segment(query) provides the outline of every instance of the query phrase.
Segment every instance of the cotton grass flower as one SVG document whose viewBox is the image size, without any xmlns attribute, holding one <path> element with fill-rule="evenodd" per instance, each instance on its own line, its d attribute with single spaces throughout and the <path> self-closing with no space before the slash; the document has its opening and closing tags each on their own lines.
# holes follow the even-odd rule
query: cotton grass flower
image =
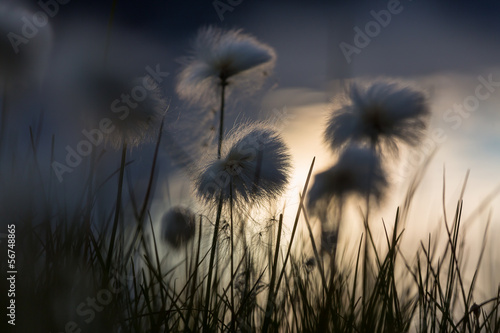
<svg viewBox="0 0 500 333">
<path fill-rule="evenodd" d="M 274 66 L 276 56 L 274 51 L 271 47 L 260 42 L 252 36 L 244 33 L 240 30 L 223 30 L 212 26 L 200 29 L 193 45 L 193 53 L 191 57 L 185 59 L 185 65 L 179 76 L 176 90 L 180 97 L 194 103 L 207 103 L 217 98 L 217 92 L 220 86 L 230 86 L 244 84 L 247 89 L 250 83 L 253 89 L 258 89 Z"/>
<path fill-rule="evenodd" d="M 110 244 L 106 264 L 110 266 L 117 233 L 121 206 L 124 174 L 128 150 L 157 138 L 161 126 L 161 122 L 166 111 L 166 104 L 156 83 L 149 75 L 138 79 L 129 80 L 128 76 L 119 71 L 106 71 L 91 67 L 90 72 L 84 72 L 83 83 L 86 91 L 82 94 L 84 105 L 88 112 L 91 128 L 95 129 L 99 128 L 105 142 L 117 150 L 121 148 L 121 155 L 114 217 L 111 231 Z"/>
<path fill-rule="evenodd" d="M 270 47 L 257 41 L 254 37 L 243 33 L 239 30 L 224 31 L 213 27 L 208 27 L 200 30 L 194 44 L 193 56 L 186 59 L 184 68 L 179 75 L 176 90 L 181 98 L 187 100 L 192 104 L 201 104 L 205 107 L 212 107 L 219 96 L 220 109 L 219 114 L 219 123 L 218 156 L 220 160 L 224 133 L 224 114 L 227 95 L 231 92 L 233 87 L 240 87 L 244 92 L 250 93 L 260 88 L 265 78 L 274 66 L 276 56 L 274 50 Z M 231 90 L 227 91 L 228 86 Z"/>
<path fill-rule="evenodd" d="M 131 148 L 140 144 L 156 140 L 158 136 L 159 127 L 168 107 L 168 103 L 161 92 L 160 88 L 149 75 L 140 79 L 135 80 L 135 87 L 140 86 L 140 82 L 148 82 L 147 86 L 152 87 L 148 92 L 144 100 L 138 100 L 133 104 L 138 106 L 130 108 L 128 113 L 123 112 L 116 123 L 116 129 L 108 138 L 109 142 L 115 149 L 126 144 Z"/>
<path fill-rule="evenodd" d="M 318 203 L 323 202 L 328 203 L 335 198 L 342 202 L 346 196 L 351 194 L 363 196 L 364 197 L 371 196 L 375 198 L 377 202 L 380 201 L 388 184 L 385 173 L 381 166 L 378 154 L 373 149 L 364 147 L 354 146 L 349 146 L 341 155 L 337 163 L 332 167 L 325 171 L 320 173 L 315 176 L 314 184 L 309 192 L 309 207 L 314 208 Z"/>
<path fill-rule="evenodd" d="M 324 135 L 326 143 L 335 151 L 340 149 L 351 143 L 367 143 L 378 149 L 384 147 L 393 153 L 398 151 L 398 141 L 413 146 L 417 145 L 423 135 L 426 126 L 429 110 L 424 93 L 400 82 L 394 81 L 380 80 L 366 86 L 356 83 L 352 84 L 340 107 L 333 110 Z"/>
<path fill-rule="evenodd" d="M 289 180 L 289 174 L 291 167 L 289 151 L 284 142 L 275 130 L 263 124 L 256 124 L 235 130 L 233 135 L 228 141 L 227 148 L 221 159 L 212 160 L 203 167 L 196 182 L 197 192 L 200 197 L 207 202 L 218 202 L 220 197 L 224 203 L 232 200 L 236 202 L 257 203 L 261 200 L 272 199 L 282 194 Z"/>
<path fill-rule="evenodd" d="M 129 148 L 133 148 L 156 139 L 162 119 L 168 107 L 168 103 L 164 97 L 159 86 L 153 78 L 149 76 L 134 78 L 114 70 L 100 71 L 93 69 L 83 77 L 83 85 L 85 90 L 83 105 L 85 105 L 87 118 L 90 118 L 91 126 L 97 126 L 105 118 L 110 119 L 111 123 L 108 131 L 105 135 L 105 142 L 115 149 L 120 149 L 125 145 Z"/>
<path fill-rule="evenodd" d="M 162 218 L 162 231 L 163 239 L 174 248 L 179 248 L 181 245 L 186 243 L 194 237 L 196 222 L 196 215 L 190 210 L 184 207 L 177 206 L 170 209 Z"/>
</svg>

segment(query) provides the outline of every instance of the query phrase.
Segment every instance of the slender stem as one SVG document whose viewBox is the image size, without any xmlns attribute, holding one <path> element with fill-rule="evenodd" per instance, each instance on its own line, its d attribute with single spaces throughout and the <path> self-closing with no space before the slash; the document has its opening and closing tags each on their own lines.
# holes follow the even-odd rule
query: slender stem
<svg viewBox="0 0 500 333">
<path fill-rule="evenodd" d="M 118 1 L 119 0 L 113 0 L 110 15 L 108 21 L 107 31 L 106 36 L 104 54 L 103 60 L 103 64 L 105 65 L 107 61 L 107 57 L 109 52 L 109 48 L 111 40 L 111 35 L 114 18 Z"/>
<path fill-rule="evenodd" d="M 287 251 L 286 255 L 283 262 L 282 268 L 280 273 L 273 291 L 275 293 L 280 288 L 280 284 L 282 280 L 286 270 L 287 263 L 291 254 L 291 250 L 293 242 L 297 228 L 302 209 L 305 196 L 307 192 L 308 187 L 315 161 L 315 157 L 314 157 L 311 164 L 302 193 L 300 197 L 300 204 L 297 211 Z M 271 307 L 269 312 L 266 311 L 266 316 L 267 324 L 265 321 L 264 326 L 268 328 L 270 317 L 271 319 L 274 311 L 274 307 Z M 273 294 L 272 297 L 276 297 Z"/>
<path fill-rule="evenodd" d="M 336 233 L 335 238 L 335 243 L 332 249 L 331 256 L 331 277 L 333 280 L 333 276 L 336 269 L 335 266 L 337 249 L 338 245 L 338 241 L 340 228 L 342 223 L 343 215 L 344 198 L 342 196 L 339 198 L 339 202 L 337 214 L 337 221 L 334 226 L 334 229 Z"/>
<path fill-rule="evenodd" d="M 227 81 L 225 79 L 221 79 L 221 94 L 220 119 L 219 130 L 218 151 L 218 159 L 221 159 L 221 152 L 223 139 L 224 129 L 224 118 L 225 98 L 225 90 L 227 85 Z"/>
<path fill-rule="evenodd" d="M 85 251 L 85 255 L 90 252 L 91 244 L 91 219 L 93 206 L 94 180 L 96 158 L 96 154 L 97 156 L 95 149 L 93 149 L 90 156 L 89 169 L 89 177 L 87 193 L 87 203 L 84 221 L 84 226 L 86 234 Z M 48 197 L 50 198 L 50 185 L 49 183 Z M 53 155 L 51 158 L 51 164 L 53 159 Z M 52 142 L 52 149 L 53 147 L 53 140 Z"/>
<path fill-rule="evenodd" d="M 135 230 L 134 236 L 129 249 L 125 257 L 129 257 L 135 248 L 138 237 L 143 234 L 143 225 L 146 213 L 150 200 L 152 193 L 154 192 L 153 185 L 155 177 L 155 172 L 158 159 L 159 149 L 163 133 L 164 120 L 162 120 L 160 127 L 159 132 L 152 163 L 148 184 L 144 201 L 138 216 L 137 217 L 137 226 Z"/>
<path fill-rule="evenodd" d="M 127 144 L 124 142 L 122 150 L 120 170 L 119 174 L 117 195 L 116 202 L 114 219 L 111 237 L 106 263 L 106 270 L 109 271 L 110 266 L 114 247 L 117 230 L 118 225 L 122 194 L 123 183 L 125 164 L 126 158 Z"/>
<path fill-rule="evenodd" d="M 366 296 L 367 288 L 367 284 L 369 261 L 368 240 L 369 242 L 369 225 L 370 201 L 371 191 L 368 191 L 366 198 L 366 220 L 364 221 L 365 233 L 364 253 L 363 272 L 362 294 L 363 298 L 363 305 L 362 314 L 363 318 L 365 318 L 366 306 L 367 294 Z M 369 170 L 369 188 L 371 189 L 373 177 L 374 167 L 371 163 Z M 374 153 L 377 153 L 377 139 L 372 137 L 370 144 L 372 149 Z"/>
<path fill-rule="evenodd" d="M 209 270 L 207 280 L 207 288 L 205 302 L 205 308 L 203 320 L 203 331 L 206 332 L 210 331 L 208 324 L 208 316 L 210 304 L 210 297 L 212 278 L 212 273 L 214 265 L 215 256 L 216 252 L 219 227 L 222 211 L 223 202 L 222 191 L 221 193 L 218 206 L 216 221 L 215 224 L 212 244 L 209 265 Z"/>
<path fill-rule="evenodd" d="M 363 315 L 363 318 L 366 318 L 365 314 L 367 310 L 366 308 L 368 295 L 367 294 L 367 280 L 368 276 L 369 256 L 368 248 L 369 226 L 369 216 L 368 218 L 369 210 L 369 193 L 366 199 L 366 219 L 364 222 L 365 233 L 366 237 L 365 236 L 364 250 L 363 273 L 362 289 L 363 307 L 362 311 Z"/>
<path fill-rule="evenodd" d="M 269 287 L 269 291 L 267 299 L 265 317 L 263 325 L 262 332 L 268 332 L 270 326 L 275 305 L 275 298 L 276 294 L 274 289 L 274 285 L 276 280 L 277 272 L 277 268 L 280 251 L 280 244 L 281 236 L 283 221 L 283 214 L 280 214 L 278 227 L 278 231 L 275 251 L 274 254 L 273 263 Z"/>
<path fill-rule="evenodd" d="M 188 312 L 186 317 L 187 323 L 187 328 L 188 328 L 191 316 L 192 311 L 194 310 L 193 307 L 195 297 L 194 296 L 196 292 L 197 288 L 198 278 L 198 271 L 201 264 L 200 261 L 200 255 L 202 239 L 202 216 L 200 215 L 199 225 L 198 232 L 198 242 L 197 247 L 196 258 L 194 267 L 194 271 L 192 274 L 193 278 L 192 280 L 191 293 L 189 299 L 188 308 L 187 306 Z M 196 326 L 197 319 L 194 325 Z M 193 330 L 188 330 L 191 331 Z"/>
<path fill-rule="evenodd" d="M 121 204 L 121 198 L 123 183 L 123 179 L 125 163 L 126 155 L 126 143 L 123 144 L 122 151 L 122 157 L 120 169 L 118 188 L 117 198 L 116 203 L 114 220 L 110 244 L 106 261 L 106 272 L 104 276 L 106 277 L 109 271 L 115 240 L 118 224 L 119 212 Z M 111 33 L 116 7 L 118 0 L 113 0 L 112 6 L 108 22 L 105 45 L 104 46 L 103 63 L 103 67 L 107 66 L 106 65 L 111 37 Z"/>
<path fill-rule="evenodd" d="M 142 207 L 139 214 L 140 220 L 143 220 L 144 216 L 150 200 L 151 193 L 153 192 L 152 189 L 155 172 L 155 170 L 157 165 L 159 149 L 162 136 L 163 128 L 164 124 L 164 120 L 162 120 L 159 130 L 158 138 L 156 144 L 151 169 L 147 190 Z"/>
<path fill-rule="evenodd" d="M 231 331 L 235 331 L 235 324 L 234 301 L 234 288 L 233 284 L 234 264 L 234 241 L 233 218 L 233 185 L 231 180 L 230 185 L 230 232 L 231 252 L 230 267 L 231 271 L 230 278 L 230 286 L 231 300 L 230 304 L 231 308 L 231 328 L 230 326 Z"/>
<path fill-rule="evenodd" d="M 335 238 L 335 244 L 333 244 L 330 254 L 330 275 L 328 284 L 326 292 L 326 300 L 325 304 L 326 306 L 321 313 L 320 316 L 318 328 L 323 331 L 328 329 L 328 324 L 330 316 L 331 307 L 334 290 L 334 281 L 336 269 L 336 258 L 338 239 L 338 232 L 339 232 L 342 219 L 343 209 L 343 197 L 339 198 L 339 203 L 337 217 L 337 221 L 333 227 L 336 233 Z M 334 240 L 330 239 L 326 240 L 329 242 Z M 328 235 L 330 238 L 331 234 Z"/>
</svg>

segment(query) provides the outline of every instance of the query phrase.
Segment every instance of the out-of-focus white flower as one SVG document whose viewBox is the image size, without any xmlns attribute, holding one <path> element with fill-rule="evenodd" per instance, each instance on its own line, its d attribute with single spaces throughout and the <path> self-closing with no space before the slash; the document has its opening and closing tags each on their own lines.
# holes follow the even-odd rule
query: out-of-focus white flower
<svg viewBox="0 0 500 333">
<path fill-rule="evenodd" d="M 214 159 L 205 165 L 199 175 L 196 184 L 198 195 L 207 202 L 217 202 L 221 195 L 224 202 L 231 201 L 231 195 L 234 202 L 251 202 L 258 203 L 259 199 L 272 199 L 282 194 L 288 182 L 291 165 L 287 146 L 275 130 L 263 124 L 256 124 L 234 130 L 233 136 L 229 138 L 220 160 Z"/>
<path fill-rule="evenodd" d="M 193 55 L 184 60 L 184 67 L 179 76 L 176 90 L 180 97 L 193 103 L 206 102 L 212 102 L 218 97 L 216 93 L 220 86 L 245 85 L 245 88 L 258 89 L 274 66 L 276 56 L 274 51 L 271 47 L 260 42 L 254 37 L 244 33 L 240 30 L 230 30 L 226 31 L 210 26 L 199 31 L 193 46 Z"/>
<path fill-rule="evenodd" d="M 309 273 L 313 271 L 316 268 L 317 264 L 316 260 L 314 257 L 310 257 L 306 259 L 303 264 L 305 266 L 303 266 L 307 273 Z"/>
<path fill-rule="evenodd" d="M 164 97 L 159 86 L 153 78 L 149 76 L 137 78 L 132 78 L 114 70 L 104 71 L 93 68 L 85 74 L 82 80 L 84 91 L 79 97 L 84 99 L 80 105 L 84 105 L 84 116 L 94 128 L 101 128 L 103 119 L 109 119 L 107 131 L 103 131 L 105 141 L 118 150 L 126 143 L 130 149 L 143 143 L 150 142 L 157 138 L 159 127 L 168 107 L 168 102 Z"/>
<path fill-rule="evenodd" d="M 27 80 L 40 80 L 43 76 L 51 47 L 52 39 L 52 30 L 47 16 L 43 16 L 39 13 L 36 14 L 19 5 L 0 3 L 0 79 L 6 80 L 10 83 L 18 83 Z"/>
<path fill-rule="evenodd" d="M 162 231 L 163 239 L 174 248 L 178 248 L 193 238 L 195 233 L 196 219 L 196 215 L 190 210 L 183 207 L 177 206 L 170 209 L 162 218 Z"/>
<path fill-rule="evenodd" d="M 342 201 L 346 195 L 353 194 L 364 196 L 372 196 L 378 201 L 381 199 L 388 184 L 385 174 L 381 166 L 378 154 L 373 149 L 355 146 L 349 146 L 340 156 L 337 164 L 325 171 L 320 173 L 315 176 L 314 184 L 309 192 L 309 204 L 310 208 L 314 208 L 318 202 L 323 201 L 329 203 L 332 199 L 337 198 Z"/>
<path fill-rule="evenodd" d="M 324 134 L 326 143 L 335 151 L 342 148 L 351 143 L 368 143 L 377 148 L 383 147 L 393 152 L 397 152 L 398 148 L 397 143 L 402 142 L 414 146 L 419 142 L 426 127 L 429 110 L 424 93 L 400 82 L 380 80 L 366 86 L 355 83 L 351 85 L 341 106 L 333 110 Z"/>
</svg>

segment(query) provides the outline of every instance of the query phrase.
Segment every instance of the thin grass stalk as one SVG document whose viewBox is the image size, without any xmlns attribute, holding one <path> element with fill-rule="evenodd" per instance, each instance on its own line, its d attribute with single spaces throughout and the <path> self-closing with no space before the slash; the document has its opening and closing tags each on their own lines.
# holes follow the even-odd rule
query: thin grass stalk
<svg viewBox="0 0 500 333">
<path fill-rule="evenodd" d="M 272 314 L 274 310 L 275 296 L 274 286 L 276 278 L 277 272 L 277 267 L 280 249 L 281 236 L 283 221 L 283 216 L 284 215 L 280 214 L 279 220 L 277 237 L 272 268 L 272 272 L 271 279 L 269 285 L 269 289 L 268 296 L 265 309 L 265 319 L 263 325 L 262 332 L 267 332 L 269 328 L 270 323 Z"/>
<path fill-rule="evenodd" d="M 301 212 L 301 208 L 303 205 L 304 198 L 307 191 L 313 168 L 315 161 L 315 157 L 314 157 L 311 164 L 306 181 L 304 185 L 300 202 L 299 207 L 296 214 L 294 225 L 293 227 L 291 236 L 290 241 L 283 265 L 283 268 L 279 278 L 278 277 L 277 289 L 279 289 L 279 286 L 283 277 L 288 260 L 290 256 L 292 246 L 296 230 L 298 225 L 298 221 L 300 217 Z"/>
<path fill-rule="evenodd" d="M 304 218 L 306 222 L 306 225 L 308 229 L 308 232 L 316 262 L 317 262 L 318 268 L 320 271 L 321 278 L 322 280 L 322 284 L 324 292 L 328 291 L 327 290 L 327 284 L 321 257 L 320 258 L 319 254 L 314 238 L 308 216 L 304 206 L 302 208 L 304 211 Z"/>
<path fill-rule="evenodd" d="M 366 319 L 367 293 L 368 266 L 369 262 L 368 252 L 369 228 L 368 216 L 369 214 L 369 198 L 370 194 L 368 193 L 366 200 L 366 216 L 364 222 L 365 233 L 366 235 L 364 245 L 363 263 L 362 286 L 362 316 L 363 320 Z"/>
<path fill-rule="evenodd" d="M 104 48 L 103 63 L 104 67 L 106 65 L 107 61 L 107 57 L 109 52 L 109 48 L 111 43 L 111 36 L 114 18 L 118 1 L 119 0 L 113 0 L 112 4 L 108 21 L 106 36 Z"/>
<path fill-rule="evenodd" d="M 117 197 L 115 211 L 115 215 L 109 250 L 108 251 L 106 262 L 106 274 L 103 276 L 107 279 L 113 251 L 118 223 L 119 213 L 121 202 L 122 191 L 123 183 L 123 173 L 125 165 L 126 151 L 126 143 L 123 144 L 122 151 L 122 158 L 121 162 L 119 180 Z M 106 65 L 109 51 L 109 47 L 111 42 L 111 34 L 113 23 L 115 13 L 118 0 L 113 0 L 113 1 L 108 21 L 103 57 L 103 69 Z"/>
<path fill-rule="evenodd" d="M 233 281 L 234 269 L 234 230 L 233 226 L 234 222 L 233 217 L 233 185 L 231 179 L 230 184 L 230 240 L 231 252 L 230 257 L 231 255 L 230 262 L 230 291 L 231 299 L 230 303 L 231 317 L 231 326 L 230 328 L 233 332 L 235 328 L 235 321 L 234 302 L 235 298 L 234 297 L 234 285 Z"/>
<path fill-rule="evenodd" d="M 319 330 L 328 331 L 329 329 L 328 325 L 331 311 L 334 311 L 332 306 L 332 300 L 334 289 L 334 280 L 336 271 L 335 264 L 335 260 L 337 243 L 330 254 L 330 272 L 329 281 L 326 290 L 326 300 L 325 305 L 320 314 L 318 326 Z M 339 228 L 342 217 L 342 209 L 343 203 L 340 203 L 339 208 L 339 212 L 338 216 L 339 220 L 337 224 L 337 228 Z"/>
<path fill-rule="evenodd" d="M 361 249 L 363 241 L 363 237 L 367 238 L 365 237 L 367 236 L 362 234 L 360 238 L 356 259 L 355 269 L 354 274 L 353 286 L 351 295 L 350 304 L 350 312 L 351 316 L 349 319 L 348 323 L 352 325 L 354 325 L 355 319 L 356 321 L 356 316 L 355 311 L 357 303 L 356 298 L 357 284 L 359 268 L 359 264 L 361 253 Z"/>
<path fill-rule="evenodd" d="M 208 324 L 208 316 L 210 309 L 211 292 L 212 276 L 215 257 L 217 245 L 218 235 L 221 216 L 222 212 L 223 202 L 223 197 L 221 192 L 218 205 L 216 221 L 215 223 L 211 251 L 209 263 L 209 269 L 207 279 L 207 288 L 205 300 L 205 306 L 203 320 L 203 331 L 206 332 L 210 331 Z"/>
<path fill-rule="evenodd" d="M 362 295 L 362 318 L 365 319 L 366 317 L 366 311 L 367 289 L 366 291 L 367 285 L 369 258 L 368 243 L 369 235 L 371 239 L 369 227 L 370 199 L 371 192 L 369 190 L 366 196 L 366 216 L 364 220 L 365 234 L 366 234 L 364 246 L 363 267 Z M 371 149 L 377 153 L 380 153 L 377 148 L 377 142 L 376 138 L 372 138 L 371 143 Z M 370 178 L 373 174 L 373 170 L 374 166 L 370 164 L 369 172 Z"/>
<path fill-rule="evenodd" d="M 296 215 L 289 244 L 285 258 L 283 264 L 283 266 L 276 284 L 276 290 L 279 290 L 280 285 L 286 270 L 287 263 L 290 256 L 292 246 L 295 235 L 297 228 L 303 204 L 304 199 L 307 192 L 308 187 L 315 161 L 315 157 L 314 157 L 311 164 L 302 193 L 299 206 Z M 265 323 L 264 321 L 263 327 L 268 327 L 270 323 L 269 324 L 270 319 L 273 315 L 274 309 L 271 309 L 270 313 L 266 313 Z"/>
<path fill-rule="evenodd" d="M 155 148 L 151 169 L 146 192 L 144 200 L 140 210 L 139 215 L 137 219 L 137 225 L 132 242 L 131 242 L 129 250 L 127 252 L 125 257 L 129 257 L 132 252 L 135 248 L 138 237 L 143 234 L 143 226 L 145 214 L 148 207 L 152 191 L 153 193 L 153 186 L 156 173 L 155 174 L 157 164 L 160 144 L 162 137 L 164 122 L 164 117 L 160 125 L 158 137 Z M 144 247 L 146 245 L 143 243 Z"/>
<path fill-rule="evenodd" d="M 476 267 L 467 298 L 466 308 L 468 309 L 472 300 L 474 287 L 476 283 L 478 274 L 479 274 L 479 270 L 482 263 L 486 247 L 488 233 L 491 221 L 491 213 L 490 211 L 485 229 L 483 236 L 482 244 L 479 258 Z"/>
<path fill-rule="evenodd" d="M 89 172 L 89 180 L 87 192 L 87 203 L 85 213 L 84 222 L 84 226 L 86 237 L 85 249 L 85 253 L 90 252 L 91 248 L 90 234 L 92 233 L 91 226 L 91 220 L 93 205 L 93 201 L 94 181 L 96 153 L 94 149 L 93 149 L 90 156 L 89 165 L 90 163 Z M 50 197 L 51 185 L 49 180 L 48 196 L 50 200 Z"/>
<path fill-rule="evenodd" d="M 119 219 L 121 204 L 122 193 L 124 173 L 126 157 L 127 149 L 127 143 L 125 142 L 122 147 L 121 162 L 119 176 L 118 181 L 118 185 L 114 218 L 109 248 L 106 261 L 106 272 L 105 276 L 107 277 L 111 263 L 112 258 Z"/>
<path fill-rule="evenodd" d="M 221 159 L 221 154 L 222 146 L 224 131 L 224 120 L 225 98 L 225 91 L 227 84 L 228 84 L 226 79 L 222 78 L 221 79 L 221 92 L 220 113 L 219 131 L 218 146 L 218 159 Z"/>
<path fill-rule="evenodd" d="M 160 289 L 160 292 L 159 292 L 162 304 L 161 303 L 161 308 L 164 308 L 166 304 L 165 293 L 162 291 L 165 290 L 166 292 L 164 285 L 163 276 L 159 257 L 157 244 L 156 239 L 156 237 L 153 226 L 152 220 L 150 217 L 150 226 L 154 248 L 154 253 L 158 272 L 157 273 L 157 277 Z"/>
<path fill-rule="evenodd" d="M 197 283 L 198 271 L 200 264 L 201 238 L 202 240 L 202 217 L 200 214 L 199 228 L 198 243 L 195 263 L 193 275 L 193 279 L 189 301 L 188 306 L 188 312 L 186 316 L 187 324 L 187 328 L 189 328 L 189 322 L 193 308 L 195 293 L 196 295 L 196 287 Z M 196 325 L 196 319 L 194 324 Z"/>
</svg>

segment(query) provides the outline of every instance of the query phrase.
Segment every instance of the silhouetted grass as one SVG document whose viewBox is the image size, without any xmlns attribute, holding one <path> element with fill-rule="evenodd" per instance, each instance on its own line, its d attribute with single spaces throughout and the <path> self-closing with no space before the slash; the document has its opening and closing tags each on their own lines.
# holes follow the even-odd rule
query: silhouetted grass
<svg viewBox="0 0 500 333">
<path fill-rule="evenodd" d="M 398 209 L 392 226 L 385 226 L 385 246 L 376 246 L 365 214 L 365 232 L 356 240 L 358 250 L 352 258 L 342 257 L 344 265 L 338 265 L 340 257 L 320 251 L 313 234 L 302 197 L 291 234 L 285 232 L 283 216 L 279 216 L 273 234 L 264 237 L 273 241 L 264 249 L 259 249 L 248 240 L 254 232 L 245 226 L 247 216 L 234 212 L 230 213 L 231 229 L 225 211 L 219 209 L 213 222 L 210 215 L 198 215 L 196 238 L 178 250 L 169 249 L 165 258 L 160 255 L 165 245 L 156 232 L 145 203 L 136 217 L 136 226 L 128 229 L 117 228 L 113 245 L 112 214 L 114 207 L 109 207 L 110 214 L 100 221 L 92 212 L 92 201 L 99 186 L 88 180 L 81 194 L 80 204 L 70 211 L 59 196 L 47 197 L 43 215 L 16 222 L 18 267 L 17 294 L 17 330 L 27 332 L 60 332 L 73 325 L 85 332 L 152 331 L 226 331 L 379 332 L 500 332 L 500 291 L 486 299 L 474 298 L 478 275 L 487 246 L 485 242 L 490 220 L 485 222 L 485 236 L 471 281 L 464 280 L 465 250 L 461 235 L 464 186 L 451 221 L 444 210 L 445 243 L 432 236 L 423 241 L 414 258 L 405 258 L 400 250 L 404 243 L 404 229 L 410 205 L 422 174 L 418 172 L 402 208 Z M 305 238 L 312 249 L 305 261 L 294 236 L 298 223 L 305 223 L 308 228 Z M 49 180 L 36 171 L 37 181 L 47 189 Z M 34 171 L 40 167 L 36 161 L 27 166 Z M 312 166 L 302 194 L 307 193 L 307 184 L 312 171 Z M 364 255 L 365 241 L 370 256 Z M 6 271 L 6 263 L 2 260 L 2 270 Z M 168 261 L 174 254 L 178 261 Z M 155 179 L 153 166 L 150 179 Z M 107 262 L 110 251 L 113 259 Z"/>
</svg>

